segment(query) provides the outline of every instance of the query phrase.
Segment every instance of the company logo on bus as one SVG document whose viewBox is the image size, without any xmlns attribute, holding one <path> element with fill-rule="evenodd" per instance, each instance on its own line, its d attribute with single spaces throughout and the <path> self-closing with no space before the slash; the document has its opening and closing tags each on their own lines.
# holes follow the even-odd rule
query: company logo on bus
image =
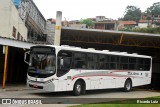
<svg viewBox="0 0 160 107">
<path fill-rule="evenodd" d="M 139 73 L 133 72 L 129 72 L 128 75 L 139 75 Z"/>
<path fill-rule="evenodd" d="M 34 80 L 37 81 L 37 78 Z"/>
</svg>

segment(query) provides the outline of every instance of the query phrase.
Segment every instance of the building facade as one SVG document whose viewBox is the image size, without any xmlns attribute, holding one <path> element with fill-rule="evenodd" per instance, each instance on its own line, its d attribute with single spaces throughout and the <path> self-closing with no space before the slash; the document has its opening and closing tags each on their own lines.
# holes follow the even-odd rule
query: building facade
<svg viewBox="0 0 160 107">
<path fill-rule="evenodd" d="M 96 22 L 100 22 L 105 20 L 106 19 L 105 16 L 96 16 Z"/>
<path fill-rule="evenodd" d="M 55 30 L 56 20 L 51 18 L 52 19 L 48 19 L 46 23 L 46 27 L 45 32 L 47 35 L 47 42 L 50 44 L 54 44 L 54 40 Z"/>
<path fill-rule="evenodd" d="M 118 30 L 127 29 L 131 30 L 137 26 L 138 26 L 136 22 L 137 21 L 118 21 Z"/>
<path fill-rule="evenodd" d="M 46 42 L 47 34 L 46 36 L 45 31 L 46 21 L 44 17 L 39 10 L 33 1 L 34 0 L 21 0 L 21 2 L 18 8 L 19 14 L 19 15 L 25 24 L 28 30 L 28 41 L 41 42 Z"/>
<path fill-rule="evenodd" d="M 95 25 L 95 29 L 99 29 L 108 30 L 116 30 L 117 25 L 116 22 L 96 22 Z"/>
<path fill-rule="evenodd" d="M 74 28 L 86 28 L 86 24 L 69 24 L 69 26 L 67 27 Z"/>
<path fill-rule="evenodd" d="M 14 39 L 25 41 L 27 41 L 27 29 L 23 21 L 19 16 L 19 13 L 17 9 L 12 0 L 0 0 L 0 5 L 1 3 L 0 10 L 0 36 Z"/>
</svg>

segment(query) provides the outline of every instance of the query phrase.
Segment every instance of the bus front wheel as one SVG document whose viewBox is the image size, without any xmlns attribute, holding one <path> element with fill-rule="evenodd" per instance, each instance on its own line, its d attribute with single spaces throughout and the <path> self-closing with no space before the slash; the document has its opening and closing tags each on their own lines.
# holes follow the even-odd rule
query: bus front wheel
<svg viewBox="0 0 160 107">
<path fill-rule="evenodd" d="M 132 87 L 132 83 L 130 79 L 127 79 L 124 85 L 124 90 L 125 92 L 129 92 L 130 91 Z"/>
<path fill-rule="evenodd" d="M 77 81 L 74 86 L 73 93 L 75 96 L 79 96 L 81 94 L 82 90 L 82 85 L 81 81 Z"/>
</svg>

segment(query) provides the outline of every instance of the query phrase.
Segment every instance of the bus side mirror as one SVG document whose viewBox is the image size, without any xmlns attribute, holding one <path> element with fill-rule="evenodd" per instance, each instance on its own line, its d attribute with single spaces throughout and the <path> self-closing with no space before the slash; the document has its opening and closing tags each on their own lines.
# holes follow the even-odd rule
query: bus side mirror
<svg viewBox="0 0 160 107">
<path fill-rule="evenodd" d="M 24 62 L 28 64 L 29 65 L 30 65 L 29 61 L 26 60 L 30 58 L 29 57 L 30 51 L 28 51 L 24 53 Z"/>
<path fill-rule="evenodd" d="M 64 64 L 64 60 L 62 59 L 60 59 L 60 65 L 63 66 Z"/>
</svg>

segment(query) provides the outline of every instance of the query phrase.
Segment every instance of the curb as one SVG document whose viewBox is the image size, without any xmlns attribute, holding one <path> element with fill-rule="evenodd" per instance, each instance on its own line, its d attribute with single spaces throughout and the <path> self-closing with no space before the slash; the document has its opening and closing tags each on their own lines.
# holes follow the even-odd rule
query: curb
<svg viewBox="0 0 160 107">
<path fill-rule="evenodd" d="M 35 90 L 37 89 L 31 88 L 22 88 L 24 89 L 20 88 L 21 89 L 13 88 L 8 88 L 6 89 L 0 89 L 0 93 L 1 92 L 14 91 L 20 91 L 31 90 Z"/>
</svg>

